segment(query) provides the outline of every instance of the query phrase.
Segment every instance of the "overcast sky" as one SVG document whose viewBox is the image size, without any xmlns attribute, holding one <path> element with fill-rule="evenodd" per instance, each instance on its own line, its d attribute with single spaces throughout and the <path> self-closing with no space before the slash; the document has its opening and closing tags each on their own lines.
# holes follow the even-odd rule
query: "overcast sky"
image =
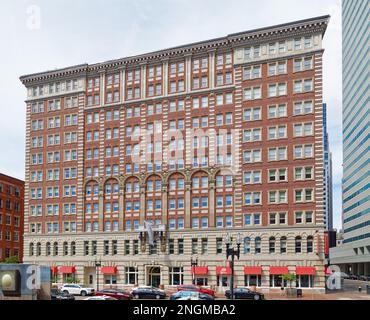
<svg viewBox="0 0 370 320">
<path fill-rule="evenodd" d="M 324 59 L 324 99 L 328 106 L 328 123 L 331 148 L 333 155 L 334 200 L 334 227 L 341 228 L 341 179 L 342 175 L 341 118 L 341 0 L 212 0 L 52 0 L 2 0 L 0 9 L 0 39 L 1 43 L 0 58 L 1 63 L 0 90 L 0 172 L 24 179 L 25 119 L 25 101 L 26 92 L 19 80 L 20 75 L 54 69 L 82 63 L 94 63 L 222 36 L 232 33 L 328 14 L 332 16 L 324 41 L 325 52 Z"/>
</svg>

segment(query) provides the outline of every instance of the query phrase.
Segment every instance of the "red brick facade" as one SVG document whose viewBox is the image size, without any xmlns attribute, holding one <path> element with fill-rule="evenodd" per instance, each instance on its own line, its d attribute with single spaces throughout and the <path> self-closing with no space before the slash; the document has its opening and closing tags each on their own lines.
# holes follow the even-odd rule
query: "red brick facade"
<svg viewBox="0 0 370 320">
<path fill-rule="evenodd" d="M 16 256 L 20 262 L 23 258 L 23 242 L 24 196 L 24 182 L 15 178 L 10 177 L 0 173 L 0 261 L 10 257 Z"/>
<path fill-rule="evenodd" d="M 21 77 L 28 90 L 27 116 L 26 211 L 25 232 L 29 239 L 25 245 L 29 261 L 63 261 L 63 255 L 83 256 L 82 247 L 98 234 L 112 237 L 104 241 L 126 241 L 130 246 L 142 239 L 139 234 L 147 220 L 161 226 L 165 240 L 184 240 L 185 256 L 195 252 L 193 246 L 199 236 L 205 260 L 212 264 L 224 264 L 216 259 L 216 242 L 228 232 L 242 234 L 244 262 L 264 266 L 266 273 L 273 253 L 273 264 L 295 266 L 298 262 L 318 267 L 318 276 L 315 286 L 323 287 L 323 233 L 324 229 L 322 135 L 322 39 L 327 23 L 327 16 L 315 19 L 242 33 L 160 52 L 94 65 L 82 65 L 50 73 Z M 140 257 L 131 259 L 141 264 L 152 257 L 145 250 L 145 243 L 141 243 Z M 52 242 L 61 251 L 53 257 L 48 250 Z M 168 257 L 169 244 L 161 243 L 161 255 Z M 98 253 L 104 244 L 98 241 Z M 87 237 L 83 244 L 77 237 Z M 105 242 L 103 252 L 110 252 Z"/>
</svg>

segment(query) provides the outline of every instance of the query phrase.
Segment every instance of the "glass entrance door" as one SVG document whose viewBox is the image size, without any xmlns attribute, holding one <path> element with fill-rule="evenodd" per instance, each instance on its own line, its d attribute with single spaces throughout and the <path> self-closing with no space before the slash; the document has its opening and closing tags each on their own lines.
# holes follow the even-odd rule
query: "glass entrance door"
<svg viewBox="0 0 370 320">
<path fill-rule="evenodd" d="M 148 283 L 147 285 L 159 288 L 159 287 L 161 283 L 161 272 L 160 267 L 151 267 L 149 268 L 148 279 Z"/>
</svg>

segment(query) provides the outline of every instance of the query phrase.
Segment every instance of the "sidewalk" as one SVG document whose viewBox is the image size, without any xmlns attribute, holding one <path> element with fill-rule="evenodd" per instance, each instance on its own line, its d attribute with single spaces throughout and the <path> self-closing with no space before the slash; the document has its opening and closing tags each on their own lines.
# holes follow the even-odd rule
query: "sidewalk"
<svg viewBox="0 0 370 320">
<path fill-rule="evenodd" d="M 322 293 L 313 293 L 315 292 L 309 293 L 305 292 L 301 298 L 295 298 L 287 297 L 285 293 L 276 292 L 272 293 L 264 293 L 265 299 L 268 300 L 298 300 L 370 300 L 370 295 L 363 292 L 347 291 L 336 291 L 338 292 Z M 225 296 L 221 293 L 216 293 L 216 299 L 225 299 Z"/>
<path fill-rule="evenodd" d="M 265 293 L 265 296 L 266 300 L 370 300 L 370 296 L 365 293 L 353 292 L 344 292 L 340 291 L 340 292 L 322 294 L 316 293 L 304 293 L 303 297 L 299 298 L 291 298 L 287 297 L 284 293 L 284 295 L 277 293 Z"/>
</svg>

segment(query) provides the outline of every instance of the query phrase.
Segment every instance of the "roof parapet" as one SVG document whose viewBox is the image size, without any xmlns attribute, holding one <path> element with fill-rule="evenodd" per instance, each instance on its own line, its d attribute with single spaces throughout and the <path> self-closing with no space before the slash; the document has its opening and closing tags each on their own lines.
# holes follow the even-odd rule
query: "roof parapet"
<svg viewBox="0 0 370 320">
<path fill-rule="evenodd" d="M 151 60 L 161 60 L 168 59 L 179 54 L 189 54 L 205 50 L 211 50 L 228 45 L 255 39 L 270 37 L 276 35 L 302 30 L 303 31 L 312 28 L 318 28 L 324 35 L 330 19 L 330 15 L 321 16 L 292 22 L 266 27 L 235 33 L 222 37 L 188 44 L 161 50 L 139 55 L 92 64 L 83 64 L 60 69 L 21 76 L 20 81 L 26 86 L 35 82 L 47 81 L 49 79 L 70 76 L 78 74 L 107 69 L 124 67 L 127 65 L 135 63 L 144 63 Z"/>
</svg>

